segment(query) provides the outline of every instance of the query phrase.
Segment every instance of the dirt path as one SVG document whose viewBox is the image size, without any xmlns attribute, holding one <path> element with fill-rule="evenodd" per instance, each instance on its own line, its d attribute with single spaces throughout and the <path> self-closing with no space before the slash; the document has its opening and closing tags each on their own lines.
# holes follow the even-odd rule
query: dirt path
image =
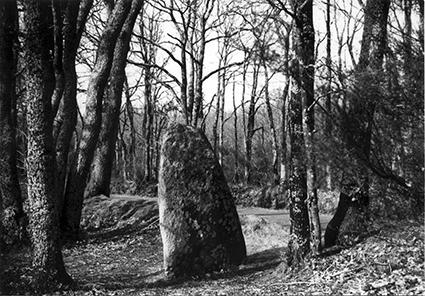
<svg viewBox="0 0 425 296">
<path fill-rule="evenodd" d="M 254 215 L 263 218 L 268 222 L 273 223 L 277 223 L 286 227 L 290 226 L 289 210 L 278 210 L 256 207 L 238 207 L 237 209 L 239 216 Z M 133 195 L 118 194 L 114 194 L 110 196 L 112 199 L 121 200 L 131 201 L 143 199 L 149 201 L 156 201 L 158 198 L 152 198 Z M 331 215 L 321 214 L 320 217 L 322 229 L 326 229 L 325 228 L 332 217 Z"/>
<path fill-rule="evenodd" d="M 264 208 L 254 207 L 238 207 L 238 213 L 240 216 L 249 215 L 254 215 L 263 218 L 267 221 L 273 223 L 277 223 L 289 227 L 290 223 L 289 210 L 277 210 Z M 322 229 L 326 229 L 325 228 L 332 217 L 331 215 L 320 214 L 320 218 Z"/>
</svg>

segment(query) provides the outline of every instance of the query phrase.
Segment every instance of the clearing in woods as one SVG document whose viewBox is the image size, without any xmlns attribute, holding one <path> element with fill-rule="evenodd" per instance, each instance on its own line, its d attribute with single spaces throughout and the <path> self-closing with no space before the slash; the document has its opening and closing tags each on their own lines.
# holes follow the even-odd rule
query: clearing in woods
<svg viewBox="0 0 425 296">
<path fill-rule="evenodd" d="M 90 229 L 86 238 L 78 243 L 64 246 L 64 258 L 67 269 L 78 284 L 74 291 L 63 291 L 65 295 L 292 295 L 314 294 L 321 295 L 369 295 L 408 294 L 417 295 L 424 292 L 423 266 L 424 262 L 424 230 L 423 223 L 416 221 L 408 221 L 390 224 L 386 223 L 377 224 L 373 233 L 353 247 L 345 249 L 335 255 L 312 259 L 302 268 L 298 270 L 286 269 L 284 262 L 285 247 L 288 241 L 290 221 L 288 211 L 257 208 L 238 208 L 248 253 L 247 261 L 237 270 L 225 273 L 209 274 L 201 279 L 193 278 L 175 282 L 162 281 L 162 246 L 158 224 L 156 199 L 124 195 L 114 195 L 110 199 L 102 196 L 94 198 L 86 204 L 83 219 L 86 229 Z M 5 275 L 11 279 L 9 287 L 11 294 L 28 290 L 30 253 L 27 249 L 11 253 L 9 258 L 10 266 Z M 323 229 L 332 216 L 321 215 Z"/>
</svg>

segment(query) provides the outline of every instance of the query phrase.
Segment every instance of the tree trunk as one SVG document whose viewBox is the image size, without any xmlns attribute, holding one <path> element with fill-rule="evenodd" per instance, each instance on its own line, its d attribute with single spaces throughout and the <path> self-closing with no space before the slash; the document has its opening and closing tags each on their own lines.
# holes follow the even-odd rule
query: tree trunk
<svg viewBox="0 0 425 296">
<path fill-rule="evenodd" d="M 272 144 L 273 158 L 272 162 L 273 168 L 273 185 L 278 185 L 280 180 L 279 173 L 279 144 L 277 138 L 277 134 L 274 122 L 273 112 L 271 106 L 269 94 L 269 79 L 267 66 L 264 60 L 263 64 L 265 79 L 265 98 L 267 111 L 269 122 L 270 127 L 270 131 L 272 135 Z"/>
<path fill-rule="evenodd" d="M 145 137 L 146 153 L 145 178 L 146 182 L 150 182 L 152 179 L 152 144 L 153 146 L 152 140 L 153 118 L 152 94 L 152 75 L 150 67 L 146 67 L 145 72 L 145 90 L 144 92 L 146 108 L 146 133 Z"/>
<path fill-rule="evenodd" d="M 233 182 L 236 184 L 240 183 L 239 182 L 239 169 L 238 150 L 239 150 L 238 143 L 238 119 L 236 101 L 235 84 L 236 86 L 235 74 L 233 74 L 232 94 L 232 98 L 234 113 L 234 171 Z"/>
<path fill-rule="evenodd" d="M 97 142 L 101 127 L 102 105 L 102 100 L 107 83 L 112 64 L 115 45 L 131 5 L 131 0 L 124 0 L 117 3 L 102 35 L 96 57 L 96 62 L 91 75 L 87 92 L 85 123 L 80 141 L 76 163 L 76 169 L 70 172 L 66 188 L 62 225 L 64 232 L 72 236 L 78 235 L 85 187 L 93 158 Z"/>
<path fill-rule="evenodd" d="M 312 105 L 314 101 L 314 38 L 313 15 L 313 1 L 295 0 L 291 4 L 295 11 L 295 19 L 294 46 L 296 57 L 293 67 L 293 84 L 295 96 L 290 108 L 291 142 L 291 156 L 292 160 L 290 178 L 291 207 L 290 211 L 292 220 L 291 227 L 293 237 L 289 245 L 289 262 L 296 264 L 303 259 L 310 250 L 309 241 L 311 244 L 313 253 L 318 254 L 320 250 L 320 223 L 318 213 L 315 162 L 313 150 L 314 114 Z"/>
<path fill-rule="evenodd" d="M 326 95 L 326 109 L 329 114 L 333 113 L 332 112 L 331 107 L 331 96 L 332 74 L 332 69 L 331 46 L 331 35 L 330 22 L 331 24 L 330 17 L 330 6 L 331 8 L 330 0 L 327 0 L 326 7 L 326 29 L 327 35 L 326 42 L 327 40 L 326 47 L 326 54 L 327 52 L 326 59 L 327 76 Z M 332 172 L 330 162 L 328 161 L 325 166 L 326 182 L 326 188 L 328 191 L 332 190 Z M 332 135 L 332 121 L 330 115 L 326 115 L 325 124 L 325 136 L 329 142 Z"/>
<path fill-rule="evenodd" d="M 217 83 L 216 100 L 217 98 L 216 109 L 215 118 L 212 129 L 213 137 L 213 149 L 216 155 L 218 155 L 218 146 L 219 142 L 218 133 L 218 129 L 220 116 L 220 112 L 221 106 L 220 108 L 221 100 L 220 98 L 221 94 L 221 72 L 220 70 L 217 74 Z M 219 65 L 219 69 L 221 66 L 222 60 L 220 58 Z"/>
<path fill-rule="evenodd" d="M 4 1 L 0 3 L 0 104 L 0 151 L 2 155 L 0 162 L 2 170 L 0 174 L 0 195 L 2 198 L 4 216 L 0 210 L 0 216 L 4 217 L 0 221 L 5 220 L 5 233 L 7 233 L 8 239 L 14 240 L 19 233 L 20 219 L 24 214 L 16 160 L 16 123 L 12 115 L 16 112 L 16 96 L 15 89 L 16 81 L 15 77 L 16 69 L 16 54 L 14 48 L 14 44 L 17 39 L 17 5 L 15 1 Z"/>
<path fill-rule="evenodd" d="M 284 63 L 286 83 L 284 89 L 282 97 L 282 107 L 281 112 L 282 116 L 281 131 L 281 154 L 280 152 L 281 159 L 280 178 L 281 184 L 285 184 L 288 175 L 289 159 L 287 156 L 287 146 L 286 144 L 288 115 L 289 99 L 290 74 L 289 67 L 289 56 L 291 35 L 290 32 L 293 26 L 290 26 L 284 36 L 284 45 L 285 49 L 284 56 Z"/>
<path fill-rule="evenodd" d="M 122 96 L 123 87 L 126 78 L 125 69 L 127 59 L 127 55 L 130 48 L 130 44 L 131 34 L 137 17 L 141 9 L 142 0 L 133 0 L 132 6 L 129 14 L 124 24 L 119 37 L 115 46 L 113 61 L 109 79 L 108 87 L 105 93 L 105 99 L 103 103 L 102 125 L 96 152 L 93 162 L 92 169 L 90 176 L 90 180 L 87 185 L 86 192 L 86 197 L 94 196 L 102 194 L 108 196 L 110 195 L 110 185 L 116 141 L 117 137 Z"/>
<path fill-rule="evenodd" d="M 221 99 L 221 106 L 219 114 L 219 118 L 220 126 L 218 138 L 219 138 L 218 143 L 218 158 L 220 165 L 223 165 L 223 161 L 224 137 L 224 123 L 225 125 L 224 116 L 224 106 L 225 100 L 226 80 L 226 69 L 223 69 L 223 74 L 222 72 L 221 80 L 222 88 L 220 97 Z M 225 64 L 227 63 L 227 58 L 225 57 L 224 65 Z"/>
<path fill-rule="evenodd" d="M 245 142 L 246 156 L 244 171 L 244 176 L 245 184 L 250 184 L 252 180 L 252 167 L 251 169 L 252 163 L 252 144 L 253 138 L 255 131 L 254 129 L 255 125 L 255 119 L 256 107 L 255 109 L 256 101 L 256 94 L 258 81 L 259 67 L 259 63 L 254 63 L 253 79 L 253 83 L 251 93 L 247 122 L 246 131 L 247 129 Z"/>
<path fill-rule="evenodd" d="M 352 179 L 351 183 L 356 183 L 358 188 L 356 196 L 350 196 L 355 199 L 340 227 L 342 233 L 351 233 L 357 236 L 367 231 L 367 227 L 369 215 L 369 173 L 367 167 L 370 161 L 372 133 L 372 125 L 377 99 L 382 96 L 380 89 L 381 78 L 384 76 L 381 74 L 384 54 L 386 48 L 387 34 L 387 23 L 390 1 L 386 0 L 368 0 L 365 9 L 365 16 L 363 36 L 359 60 L 356 69 L 355 85 L 350 94 L 351 101 L 347 117 L 347 122 L 344 123 L 344 139 L 348 150 L 354 152 L 353 158 L 353 166 L 355 170 L 355 175 L 348 177 Z"/>
<path fill-rule="evenodd" d="M 27 29 L 25 41 L 26 61 L 26 93 L 28 133 L 27 160 L 27 170 L 29 211 L 29 226 L 32 245 L 32 266 L 35 278 L 34 282 L 37 289 L 43 289 L 56 287 L 60 284 L 69 284 L 71 280 L 64 267 L 59 236 L 58 209 L 56 200 L 55 175 L 55 159 L 52 135 L 51 112 L 51 91 L 43 86 L 49 83 L 45 80 L 51 75 L 46 75 L 46 71 L 51 71 L 48 49 L 42 41 L 49 37 L 44 36 L 50 33 L 42 20 L 43 14 L 50 9 L 48 2 L 25 1 L 25 15 L 24 22 Z"/>
<path fill-rule="evenodd" d="M 302 7 L 297 12 L 297 18 L 295 32 L 296 36 L 294 45 L 296 54 L 300 63 L 300 72 L 302 104 L 302 128 L 303 132 L 305 161 L 307 193 L 307 204 L 309 212 L 311 241 L 311 249 L 314 255 L 318 255 L 321 247 L 321 229 L 319 217 L 318 206 L 316 178 L 316 163 L 314 149 L 314 130 L 315 126 L 314 115 L 314 74 L 315 56 L 314 52 L 315 40 L 315 35 L 313 23 L 313 0 L 304 3 Z"/>
<path fill-rule="evenodd" d="M 77 79 L 75 66 L 77 51 L 89 12 L 93 4 L 93 0 L 84 0 L 83 2 L 77 1 L 68 1 L 65 11 L 63 31 L 63 68 L 67 70 L 64 73 L 64 88 L 57 115 L 54 122 L 53 133 L 54 142 L 56 143 L 56 159 L 57 167 L 56 182 L 59 206 L 59 214 L 61 218 L 63 209 L 63 205 L 66 177 L 68 170 L 70 144 L 77 123 L 78 109 L 76 97 L 77 95 Z"/>
<path fill-rule="evenodd" d="M 310 240 L 309 221 L 307 203 L 307 194 L 306 173 L 304 163 L 304 155 L 303 151 L 304 147 L 303 139 L 302 122 L 301 85 L 297 82 L 298 76 L 296 73 L 290 80 L 288 107 L 287 147 L 288 171 L 288 191 L 290 202 L 290 212 L 291 226 L 290 228 L 291 238 L 288 245 L 288 252 L 287 257 L 289 265 L 298 265 L 310 251 L 309 238 Z"/>
<path fill-rule="evenodd" d="M 60 0 L 53 0 L 53 16 L 54 38 L 54 60 L 55 82 L 55 87 L 54 92 L 52 98 L 52 120 L 54 119 L 57 113 L 59 106 L 60 101 L 62 97 L 64 89 L 64 83 L 63 58 L 63 33 L 62 35 L 63 27 L 63 6 L 64 2 Z"/>
</svg>

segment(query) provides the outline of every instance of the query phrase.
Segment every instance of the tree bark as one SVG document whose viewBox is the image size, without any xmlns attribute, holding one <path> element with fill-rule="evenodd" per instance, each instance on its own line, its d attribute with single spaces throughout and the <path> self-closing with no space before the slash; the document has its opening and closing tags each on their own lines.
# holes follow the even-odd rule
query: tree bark
<svg viewBox="0 0 425 296">
<path fill-rule="evenodd" d="M 125 0 L 117 2 L 111 16 L 108 20 L 106 27 L 100 39 L 100 43 L 97 52 L 95 65 L 91 74 L 87 94 L 85 118 L 85 124 L 83 129 L 78 151 L 75 168 L 70 172 L 66 188 L 63 217 L 62 222 L 63 231 L 73 237 L 78 236 L 85 186 L 93 158 L 97 142 L 101 127 L 102 107 L 102 100 L 111 69 L 115 45 L 131 6 L 131 0 Z"/>
<path fill-rule="evenodd" d="M 16 151 L 16 123 L 12 115 L 16 112 L 16 94 L 15 89 L 16 81 L 15 77 L 16 69 L 16 56 L 14 44 L 17 39 L 17 6 L 16 1 L 2 1 L 0 4 L 0 100 L 0 151 L 2 155 L 0 162 L 2 170 L 0 174 L 0 195 L 2 199 L 4 214 L 0 222 L 4 219 L 6 222 L 4 231 L 8 233 L 8 238 L 12 240 L 16 239 L 16 230 L 19 230 L 20 223 L 20 219 L 24 214 L 23 210 L 21 193 L 17 168 Z"/>
<path fill-rule="evenodd" d="M 316 172 L 316 162 L 314 150 L 314 130 L 315 126 L 314 113 L 314 74 L 315 56 L 314 52 L 315 40 L 315 35 L 313 23 L 313 1 L 304 1 L 303 6 L 298 8 L 297 15 L 295 32 L 296 36 L 294 45 L 296 54 L 300 63 L 300 72 L 302 104 L 302 126 L 304 142 L 305 165 L 306 173 L 307 204 L 309 212 L 311 243 L 311 249 L 314 255 L 319 255 L 321 247 L 321 230 L 318 207 Z"/>
<path fill-rule="evenodd" d="M 254 62 L 253 81 L 249 106 L 246 130 L 245 146 L 246 152 L 246 157 L 244 169 L 244 176 L 245 184 L 250 184 L 252 181 L 252 143 L 255 131 L 255 116 L 256 110 L 255 106 L 257 101 L 256 94 L 258 82 L 259 68 L 260 64 L 258 62 Z"/>
<path fill-rule="evenodd" d="M 331 24 L 330 17 L 330 6 L 331 8 L 330 0 L 327 0 L 326 7 L 326 34 L 327 32 L 326 41 L 326 65 L 327 71 L 326 100 L 325 105 L 326 103 L 326 109 L 329 114 L 333 113 L 332 112 L 331 107 L 331 96 L 332 74 L 332 69 L 331 46 L 331 35 L 330 22 Z M 332 190 L 332 172 L 330 162 L 327 162 L 325 166 L 326 182 L 326 188 L 328 191 Z M 329 141 L 332 136 L 332 121 L 330 115 L 326 115 L 325 124 L 325 136 Z"/>
<path fill-rule="evenodd" d="M 306 174 L 304 160 L 304 155 L 303 151 L 304 147 L 302 125 L 302 111 L 300 82 L 294 81 L 298 79 L 298 74 L 293 75 L 290 79 L 288 106 L 287 146 L 288 172 L 288 192 L 290 203 L 290 212 L 291 226 L 290 228 L 291 238 L 288 245 L 288 250 L 287 257 L 289 265 L 298 265 L 310 251 L 310 247 L 309 243 L 310 239 L 309 219 L 307 205 L 307 193 Z"/>
<path fill-rule="evenodd" d="M 119 37 L 115 46 L 114 55 L 109 80 L 108 87 L 105 93 L 105 99 L 103 103 L 102 124 L 96 151 L 90 175 L 90 179 L 87 185 L 85 198 L 102 194 L 108 196 L 110 195 L 110 185 L 115 148 L 118 130 L 120 110 L 121 106 L 123 86 L 126 78 L 125 69 L 127 60 L 127 56 L 130 46 L 131 34 L 137 17 L 141 9 L 142 4 L 142 0 L 133 0 L 131 9 L 124 24 Z"/>
<path fill-rule="evenodd" d="M 269 78 L 267 66 L 263 59 L 263 64 L 265 79 L 265 98 L 266 106 L 269 122 L 270 127 L 270 131 L 272 135 L 272 144 L 273 158 L 272 162 L 273 170 L 273 185 L 278 185 L 280 180 L 279 171 L 279 145 L 277 137 L 277 134 L 275 126 L 273 112 L 271 106 L 269 94 Z"/>
<path fill-rule="evenodd" d="M 59 204 L 59 215 L 61 216 L 63 209 L 63 205 L 66 177 L 68 170 L 68 162 L 70 145 L 77 122 L 78 109 L 76 97 L 77 95 L 77 80 L 75 64 L 77 51 L 89 12 L 93 4 L 93 0 L 83 0 L 82 2 L 78 1 L 68 1 L 65 10 L 63 30 L 63 68 L 67 70 L 64 73 L 64 88 L 57 115 L 54 122 L 53 133 L 53 137 L 56 144 L 56 159 L 57 167 L 56 182 Z"/>
<path fill-rule="evenodd" d="M 238 118 L 236 102 L 236 94 L 235 90 L 236 90 L 235 86 L 236 86 L 235 74 L 233 74 L 232 93 L 232 98 L 234 113 L 234 127 L 233 125 L 234 131 L 234 170 L 233 183 L 238 184 L 239 182 L 239 167 L 238 152 L 239 148 L 238 141 Z"/>
<path fill-rule="evenodd" d="M 348 184 L 357 183 L 357 192 L 355 196 L 350 196 L 355 200 L 343 220 L 341 227 L 337 227 L 343 233 L 350 233 L 358 235 L 366 232 L 369 218 L 369 173 L 367 167 L 370 162 L 372 131 L 372 126 L 376 104 L 382 95 L 380 89 L 382 65 L 387 39 L 387 23 L 390 1 L 388 0 L 368 0 L 365 9 L 365 17 L 363 35 L 359 60 L 356 69 L 354 87 L 351 91 L 350 96 L 350 104 L 346 122 L 344 122 L 344 140 L 348 151 L 353 151 L 352 157 L 353 161 L 354 175 L 349 177 L 351 181 L 344 180 Z M 342 187 L 342 191 L 350 191 Z"/>
<path fill-rule="evenodd" d="M 43 42 L 50 32 L 46 26 L 46 22 L 41 19 L 50 8 L 47 1 L 29 1 L 25 1 L 25 11 L 24 22 L 27 30 L 25 40 L 26 66 L 26 94 L 28 131 L 27 162 L 28 197 L 29 203 L 29 226 L 32 245 L 32 266 L 35 278 L 36 289 L 46 289 L 56 287 L 60 284 L 69 284 L 71 279 L 65 270 L 61 250 L 61 246 L 59 238 L 58 217 L 58 205 L 56 201 L 55 172 L 55 159 L 52 135 L 51 106 L 51 93 L 47 79 L 51 76 L 45 73 L 52 70 L 48 49 Z"/>
</svg>

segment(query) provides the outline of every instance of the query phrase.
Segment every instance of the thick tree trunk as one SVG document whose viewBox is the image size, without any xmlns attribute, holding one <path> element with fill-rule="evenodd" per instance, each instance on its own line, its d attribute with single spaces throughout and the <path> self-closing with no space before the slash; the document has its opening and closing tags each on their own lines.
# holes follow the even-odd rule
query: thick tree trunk
<svg viewBox="0 0 425 296">
<path fill-rule="evenodd" d="M 288 109 L 287 145 L 288 171 L 288 191 L 290 202 L 290 209 L 291 229 L 290 227 L 291 238 L 288 245 L 288 252 L 287 257 L 289 265 L 298 265 L 310 251 L 310 242 L 309 219 L 307 205 L 307 192 L 306 175 L 303 150 L 304 148 L 302 122 L 301 85 L 294 80 L 298 79 L 298 75 L 294 75 L 296 78 L 291 77 L 289 90 Z"/>
<path fill-rule="evenodd" d="M 78 235 L 85 187 L 93 158 L 97 142 L 101 127 L 102 105 L 102 100 L 111 69 L 115 45 L 131 6 L 131 0 L 124 0 L 117 3 L 102 35 L 97 53 L 96 62 L 91 75 L 87 92 L 85 122 L 79 146 L 75 170 L 70 172 L 66 188 L 63 217 L 62 222 L 63 231 L 72 236 Z"/>
<path fill-rule="evenodd" d="M 304 146 L 307 193 L 307 204 L 309 212 L 311 240 L 310 241 L 313 254 L 318 255 L 321 247 L 321 231 L 318 208 L 316 173 L 316 163 L 314 151 L 314 129 L 315 125 L 314 118 L 314 68 L 315 60 L 314 51 L 315 41 L 313 21 L 313 1 L 306 1 L 303 5 L 297 12 L 297 17 L 295 31 L 295 39 L 294 46 L 297 57 L 300 63 L 300 76 L 302 103 L 302 125 Z"/>
<path fill-rule="evenodd" d="M 292 5 L 295 12 L 295 17 L 294 47 L 296 55 L 293 65 L 292 81 L 295 98 L 291 103 L 289 124 L 293 126 L 290 130 L 291 136 L 291 156 L 292 160 L 290 174 L 291 215 L 291 228 L 293 237 L 289 245 L 289 261 L 296 264 L 303 259 L 310 250 L 310 241 L 313 253 L 318 254 L 320 250 L 320 241 L 321 237 L 320 224 L 318 213 L 315 162 L 313 150 L 314 141 L 313 137 L 314 127 L 314 113 L 313 109 L 314 95 L 314 38 L 313 15 L 313 0 L 301 1 L 293 0 Z"/>
<path fill-rule="evenodd" d="M 15 77 L 16 67 L 16 56 L 14 48 L 14 44 L 17 39 L 17 6 L 16 1 L 4 1 L 0 3 L 0 112 L 0 152 L 2 156 L 0 159 L 0 166 L 2 170 L 0 173 L 0 195 L 2 199 L 4 214 L 0 210 L 0 217 L 3 217 L 5 221 L 5 233 L 7 233 L 8 239 L 14 240 L 20 225 L 20 218 L 24 215 L 23 210 L 20 186 L 16 164 L 16 130 L 15 121 L 13 115 L 16 111 L 16 96 L 15 89 L 16 81 Z M 1 224 L 3 219 L 0 219 Z"/>
<path fill-rule="evenodd" d="M 27 170 L 29 211 L 29 226 L 32 245 L 32 267 L 35 274 L 35 284 L 37 289 L 43 289 L 55 287 L 59 284 L 69 284 L 71 279 L 66 272 L 63 261 L 59 236 L 58 209 L 56 199 L 55 176 L 55 159 L 52 135 L 51 112 L 51 92 L 46 86 L 49 82 L 45 81 L 50 77 L 45 73 L 51 70 L 48 50 L 42 41 L 49 37 L 44 36 L 50 33 L 42 19 L 43 13 L 49 10 L 48 2 L 34 1 L 25 1 L 25 15 L 24 22 L 27 29 L 25 41 L 26 61 L 26 93 L 28 133 L 27 160 Z"/>
<path fill-rule="evenodd" d="M 0 293 L 3 293 L 5 283 L 4 276 L 5 262 L 4 245 L 4 241 L 3 224 L 1 220 L 0 221 Z M 0 212 L 3 212 L 2 203 L 2 197 L 0 193 Z"/>
<path fill-rule="evenodd" d="M 358 188 L 356 196 L 351 197 L 355 199 L 345 218 L 341 227 L 341 232 L 352 233 L 358 235 L 367 231 L 367 227 L 369 215 L 369 173 L 367 167 L 370 161 L 372 133 L 372 124 L 377 100 L 381 95 L 380 86 L 382 75 L 382 66 L 384 54 L 386 48 L 387 34 L 387 23 L 390 1 L 386 0 L 368 0 L 365 9 L 365 16 L 363 36 L 359 61 L 356 68 L 356 78 L 354 88 L 350 94 L 351 103 L 348 112 L 347 121 L 344 125 L 344 139 L 348 150 L 354 152 L 353 159 L 353 166 L 356 172 L 356 176 L 351 176 L 352 183 L 356 183 Z"/>
<path fill-rule="evenodd" d="M 100 134 L 90 176 L 90 181 L 88 182 L 85 195 L 89 197 L 102 194 L 108 196 L 110 195 L 110 184 L 114 157 L 115 147 L 118 131 L 119 119 L 123 88 L 125 80 L 125 68 L 127 59 L 127 55 L 130 48 L 131 33 L 138 15 L 141 9 L 142 0 L 133 0 L 132 6 L 129 14 L 124 24 L 119 37 L 115 46 L 113 61 L 109 79 L 108 87 L 105 93 L 105 99 L 103 103 L 102 125 Z"/>
<path fill-rule="evenodd" d="M 58 112 L 54 122 L 53 135 L 56 146 L 56 159 L 57 167 L 56 182 L 59 204 L 59 215 L 61 216 L 62 212 L 65 186 L 66 177 L 68 170 L 68 162 L 70 145 L 77 122 L 78 109 L 76 97 L 77 95 L 77 79 L 75 65 L 77 51 L 89 12 L 93 4 L 93 0 L 83 0 L 82 2 L 78 1 L 68 1 L 65 11 L 63 31 L 63 68 L 67 70 L 64 73 L 64 87 L 62 97 L 60 101 Z"/>
</svg>

